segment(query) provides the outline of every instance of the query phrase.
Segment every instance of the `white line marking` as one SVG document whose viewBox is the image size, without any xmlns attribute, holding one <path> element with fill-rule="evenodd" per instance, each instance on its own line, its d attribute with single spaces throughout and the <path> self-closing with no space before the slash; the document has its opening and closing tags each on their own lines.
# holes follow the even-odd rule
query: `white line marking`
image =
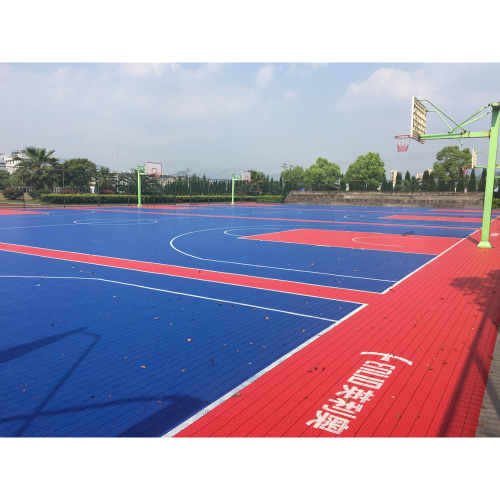
<svg viewBox="0 0 500 500">
<path fill-rule="evenodd" d="M 363 305 L 341 320 L 335 325 L 329 326 L 296 348 L 286 354 L 259 372 L 228 392 L 213 403 L 186 420 L 161 437 L 172 437 L 187 427 L 237 393 L 274 368 L 308 345 L 316 340 L 316 338 L 321 336 L 328 332 L 333 328 L 352 315 L 364 308 L 367 305 Z"/>
<path fill-rule="evenodd" d="M 28 255 L 35 257 L 45 258 L 70 262 L 74 262 L 111 268 L 122 269 L 126 271 L 148 273 L 157 276 L 171 276 L 179 278 L 205 281 L 213 283 L 219 283 L 223 285 L 237 286 L 259 290 L 266 290 L 265 288 L 252 286 L 247 284 L 238 284 L 215 281 L 166 273 L 155 273 L 157 272 L 138 269 L 131 269 L 126 267 L 112 266 L 105 264 L 84 262 L 72 259 L 52 256 L 27 254 L 13 250 L 8 250 L 4 248 L 0 248 L 0 252 L 3 251 L 24 255 Z M 270 280 L 290 284 L 307 285 L 333 289 L 346 290 L 365 293 L 381 294 L 384 292 L 376 292 L 336 286 L 332 287 L 325 285 L 320 285 L 280 279 L 276 278 L 264 278 L 256 276 L 259 278 L 267 281 Z M 237 276 L 252 278 L 256 278 L 255 276 L 229 273 L 221 271 L 217 271 L 195 268 L 186 268 L 186 267 L 153 262 L 149 262 L 149 264 L 160 265 L 168 265 L 175 268 L 212 272 L 224 275 Z M 347 301 L 333 298 L 323 297 L 301 293 L 282 290 L 278 290 L 268 289 L 271 291 L 277 291 L 280 293 L 287 293 L 300 296 L 322 298 L 328 300 L 340 300 L 345 302 L 358 303 L 353 301 Z M 139 261 L 128 259 L 117 258 L 117 259 L 131 262 L 144 263 L 144 261 Z M 87 254 L 79 252 L 80 255 L 85 255 L 93 257 L 102 257 L 104 256 Z M 23 245 L 28 248 L 33 248 L 47 250 L 46 248 Z"/>
<path fill-rule="evenodd" d="M 87 280 L 105 282 L 122 285 L 135 287 L 148 290 L 167 293 L 218 302 L 237 305 L 281 313 L 326 321 L 334 323 L 338 323 L 338 320 L 317 316 L 310 315 L 266 307 L 250 304 L 203 296 L 163 289 L 131 283 L 122 282 L 100 278 L 90 277 L 68 277 L 46 276 L 31 276 L 9 275 L 0 275 L 0 278 L 21 278 L 44 279 L 42 280 L 51 279 Z M 277 291 L 278 294 L 283 292 Z M 328 300 L 336 300 L 334 299 L 325 299 Z M 322 297 L 317 298 L 322 299 Z"/>
<path fill-rule="evenodd" d="M 370 220 L 380 220 L 384 218 L 384 216 L 380 216 L 359 214 L 354 214 L 350 215 L 344 215 L 344 218 L 350 220 L 359 220 L 363 219 Z"/>
<path fill-rule="evenodd" d="M 398 247 L 403 248 L 403 245 L 394 245 L 379 243 L 371 243 L 363 241 L 358 241 L 358 239 L 356 238 L 352 238 L 352 241 L 359 243 L 370 245 L 389 246 L 394 247 Z"/>
<path fill-rule="evenodd" d="M 71 224 L 67 223 L 69 224 L 47 224 L 32 226 L 26 226 L 8 227 L 4 227 L 0 228 L 0 230 L 15 229 L 37 228 L 55 227 L 70 226 L 75 226 L 72 222 Z"/>
<path fill-rule="evenodd" d="M 105 219 L 95 219 L 97 220 L 86 221 L 78 220 L 74 220 L 72 224 L 83 225 L 130 225 L 139 224 L 137 225 L 146 224 L 153 224 L 158 222 L 158 220 L 150 219 Z"/>
<path fill-rule="evenodd" d="M 315 283 L 304 283 L 300 281 L 283 280 L 278 278 L 264 278 L 260 276 L 253 276 L 246 274 L 239 274 L 229 273 L 222 271 L 214 271 L 210 269 L 201 269 L 194 267 L 177 266 L 173 264 L 166 264 L 159 262 L 149 262 L 149 264 L 153 264 L 161 266 L 169 266 L 181 269 L 187 269 L 234 276 L 241 276 L 245 278 L 259 278 L 266 281 L 270 280 L 282 283 L 301 285 L 318 286 L 324 288 L 330 288 L 342 290 L 348 290 L 352 292 L 373 293 L 379 295 L 384 292 L 375 292 L 344 287 L 324 285 L 319 285 Z M 5 248 L 0 248 L 0 252 L 10 252 L 33 257 L 40 257 L 43 259 L 49 259 L 60 260 L 68 262 L 76 262 L 89 265 L 107 267 L 141 273 L 149 273 L 158 276 L 172 276 L 189 280 L 197 280 L 200 278 L 192 278 L 188 276 L 180 276 L 176 274 L 162 273 L 157 273 L 153 271 L 146 271 L 142 269 L 130 269 L 126 267 L 110 266 L 107 264 L 100 264 L 96 262 L 84 262 L 67 258 L 44 255 L 28 254 L 14 250 L 8 250 Z M 254 290 L 267 290 L 267 289 L 244 284 L 220 282 L 207 279 L 201 279 L 201 281 L 207 281 L 211 283 L 220 283 L 224 285 L 245 287 Z M 92 257 L 99 257 L 114 258 L 131 262 L 137 262 L 142 264 L 147 261 L 124 259 L 120 257 L 109 257 L 78 252 L 81 255 L 86 255 Z M 269 289 L 272 291 L 277 291 L 281 293 L 288 293 L 292 295 L 299 295 L 302 297 L 317 297 L 317 295 L 310 295 L 306 293 L 290 292 L 283 290 L 277 290 Z M 52 250 L 47 248 L 28 246 L 30 245 L 22 245 L 28 248 L 34 248 L 44 250 Z M 324 297 L 319 297 L 327 300 L 342 300 L 340 299 Z M 347 301 L 342 302 L 351 302 L 358 305 L 361 302 Z M 394 281 L 389 282 L 394 284 Z"/>
<path fill-rule="evenodd" d="M 176 251 L 186 256 L 199 260 L 221 263 L 230 264 L 260 268 L 281 270 L 282 271 L 288 271 L 301 273 L 314 274 L 326 276 L 339 277 L 373 281 L 394 283 L 394 280 L 388 280 L 356 276 L 327 273 L 312 271 L 288 268 L 284 268 L 272 266 L 259 265 L 255 264 L 237 262 L 221 260 L 204 258 L 187 253 L 175 247 L 173 243 L 175 239 L 191 234 L 209 231 L 220 231 L 226 229 L 223 227 L 221 228 L 216 228 L 193 231 L 178 235 L 171 239 L 170 246 Z M 252 226 L 243 226 L 239 228 L 230 228 L 229 230 L 248 228 L 256 229 Z"/>
<path fill-rule="evenodd" d="M 441 253 L 430 259 L 419 267 L 404 277 L 400 280 L 396 282 L 389 288 L 380 294 L 385 294 L 396 286 L 404 281 L 414 274 L 416 273 L 449 251 L 455 246 L 467 239 L 474 234 L 479 232 L 482 230 L 478 230 L 473 232 L 468 236 L 461 239 L 447 249 Z"/>
</svg>

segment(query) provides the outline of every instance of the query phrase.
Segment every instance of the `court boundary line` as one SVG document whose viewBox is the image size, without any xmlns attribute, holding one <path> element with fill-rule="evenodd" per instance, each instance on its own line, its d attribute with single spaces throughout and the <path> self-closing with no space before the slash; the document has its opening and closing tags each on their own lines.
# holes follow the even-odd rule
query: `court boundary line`
<svg viewBox="0 0 500 500">
<path fill-rule="evenodd" d="M 193 423 L 198 420 L 218 406 L 261 377 L 298 352 L 331 330 L 350 317 L 365 308 L 368 304 L 363 304 L 340 320 L 335 324 L 328 327 L 323 330 L 278 359 L 233 389 L 229 391 L 211 404 L 205 408 L 201 410 L 191 417 L 187 419 L 160 437 L 165 438 L 173 437 L 181 431 L 188 427 Z"/>
<path fill-rule="evenodd" d="M 468 239 L 472 237 L 473 234 L 477 233 L 480 229 L 461 239 L 451 246 L 432 259 L 426 262 L 416 269 L 400 280 L 396 282 L 393 286 L 386 290 L 381 293 L 383 295 L 385 294 L 399 284 L 403 282 L 414 274 L 422 269 L 448 252 L 457 245 Z"/>
<path fill-rule="evenodd" d="M 219 218 L 240 219 L 246 219 L 264 221 L 277 221 L 300 222 L 314 223 L 331 224 L 342 224 L 365 225 L 376 225 L 394 227 L 400 227 L 440 229 L 450 229 L 457 230 L 465 229 L 473 231 L 476 231 L 481 228 L 463 227 L 450 227 L 410 224 L 384 224 L 380 223 L 358 222 L 334 221 L 307 220 L 301 219 L 266 218 L 262 217 L 241 216 L 227 215 L 214 215 L 185 213 L 175 214 L 177 215 L 191 217 Z M 115 208 L 110 210 L 105 210 L 104 208 L 99 211 L 110 212 L 117 212 L 162 215 L 173 215 L 168 212 L 145 212 L 130 210 L 119 210 Z M 80 210 L 86 210 L 82 206 Z M 149 207 L 141 207 L 145 209 Z"/>
</svg>

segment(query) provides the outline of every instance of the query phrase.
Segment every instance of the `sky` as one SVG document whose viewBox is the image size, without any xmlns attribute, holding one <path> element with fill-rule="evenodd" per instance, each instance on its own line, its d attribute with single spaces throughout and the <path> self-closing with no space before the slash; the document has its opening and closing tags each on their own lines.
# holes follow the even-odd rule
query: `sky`
<svg viewBox="0 0 500 500">
<path fill-rule="evenodd" d="M 339 165 L 343 174 L 359 155 L 379 152 L 388 176 L 391 169 L 414 175 L 432 167 L 438 151 L 450 144 L 488 151 L 486 139 L 467 140 L 462 146 L 457 140 L 427 141 L 425 145 L 412 141 L 407 153 L 397 153 L 395 135 L 410 133 L 411 98 L 427 99 L 459 123 L 493 101 L 500 101 L 500 65 L 494 52 L 478 52 L 461 62 L 457 56 L 465 51 L 449 51 L 448 35 L 443 35 L 442 52 L 428 50 L 425 54 L 448 55 L 449 59 L 421 60 L 422 54 L 402 49 L 398 39 L 409 34 L 401 21 L 385 20 L 392 30 L 390 36 L 382 28 L 375 38 L 355 44 L 345 36 L 353 29 L 338 27 L 338 19 L 356 13 L 343 7 L 332 15 L 331 32 L 324 32 L 325 24 L 314 10 L 296 13 L 295 17 L 276 15 L 262 32 L 246 25 L 238 39 L 236 27 L 219 19 L 219 25 L 203 23 L 206 5 L 195 3 L 203 15 L 190 17 L 189 29 L 175 28 L 168 15 L 157 21 L 127 9 L 118 30 L 111 23 L 98 25 L 94 35 L 85 24 L 87 11 L 82 12 L 80 24 L 61 23 L 58 34 L 47 32 L 24 46 L 17 31 L 15 49 L 0 50 L 0 108 L 3 118 L 0 123 L 0 154 L 28 146 L 45 147 L 59 159 L 85 158 L 112 170 L 127 171 L 148 161 L 162 163 L 163 172 L 171 175 L 183 170 L 213 178 L 228 178 L 233 173 L 254 169 L 279 179 L 283 164 L 308 168 L 319 156 Z M 435 113 L 428 113 L 427 133 L 448 132 L 448 128 Z M 490 130 L 490 115 L 471 125 L 470 130 Z M 365 32 L 368 25 L 360 21 L 355 29 Z M 179 12 L 187 18 L 191 1 Z M 149 27 L 146 33 L 140 22 L 146 19 Z M 127 22 L 138 29 L 127 31 Z M 227 9 L 233 4 L 217 1 Z M 30 22 L 28 18 L 25 32 L 30 33 Z M 312 41 L 309 51 L 303 47 Z M 98 28 L 107 26 L 106 34 Z M 85 33 L 83 42 L 78 32 Z M 437 47 L 429 39 L 428 46 Z"/>
<path fill-rule="evenodd" d="M 283 164 L 308 168 L 319 156 L 339 165 L 343 173 L 360 155 L 379 152 L 387 173 L 393 169 L 414 175 L 432 167 L 438 150 L 450 145 L 460 145 L 457 140 L 427 141 L 425 145 L 412 141 L 407 153 L 397 153 L 394 135 L 409 134 L 412 96 L 428 99 L 456 121 L 462 121 L 491 102 L 500 100 L 500 64 L 442 63 L 391 64 L 387 63 L 274 63 L 0 63 L 0 107 L 9 120 L 2 125 L 0 152 L 8 153 L 15 148 L 34 146 L 55 150 L 54 156 L 62 159 L 85 158 L 112 170 L 127 171 L 148 161 L 162 163 L 164 173 L 171 174 L 185 170 L 212 178 L 226 178 L 243 170 L 257 170 L 278 178 Z M 436 113 L 428 113 L 428 133 L 448 132 L 448 128 Z M 466 140 L 463 147 L 487 150 L 487 140 Z M 490 119 L 488 115 L 470 129 L 490 130 Z"/>
</svg>

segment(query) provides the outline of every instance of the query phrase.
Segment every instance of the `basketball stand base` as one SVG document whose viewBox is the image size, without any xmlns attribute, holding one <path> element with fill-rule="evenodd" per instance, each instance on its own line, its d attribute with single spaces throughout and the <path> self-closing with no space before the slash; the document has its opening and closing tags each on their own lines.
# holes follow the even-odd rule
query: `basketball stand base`
<svg viewBox="0 0 500 500">
<path fill-rule="evenodd" d="M 491 249 L 492 247 L 491 243 L 486 241 L 482 241 L 476 246 L 479 248 L 486 248 Z"/>
</svg>

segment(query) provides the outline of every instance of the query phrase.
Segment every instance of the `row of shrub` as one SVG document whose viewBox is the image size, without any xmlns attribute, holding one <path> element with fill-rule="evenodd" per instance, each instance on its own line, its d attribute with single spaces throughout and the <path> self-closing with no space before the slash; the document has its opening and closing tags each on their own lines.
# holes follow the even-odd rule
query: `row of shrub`
<svg viewBox="0 0 500 500">
<path fill-rule="evenodd" d="M 53 204 L 85 205 L 100 204 L 131 204 L 136 205 L 138 202 L 138 195 L 79 194 L 41 194 L 41 201 Z M 212 196 L 200 195 L 193 196 L 185 195 L 143 195 L 141 198 L 141 204 L 163 204 L 186 203 L 224 203 L 231 202 L 231 195 L 216 195 Z M 281 196 L 234 196 L 235 202 L 282 203 L 285 199 Z"/>
<path fill-rule="evenodd" d="M 2 191 L 3 196 L 7 199 L 12 199 L 12 200 L 20 198 L 23 194 L 23 191 L 17 187 L 8 187 L 3 190 Z"/>
</svg>

